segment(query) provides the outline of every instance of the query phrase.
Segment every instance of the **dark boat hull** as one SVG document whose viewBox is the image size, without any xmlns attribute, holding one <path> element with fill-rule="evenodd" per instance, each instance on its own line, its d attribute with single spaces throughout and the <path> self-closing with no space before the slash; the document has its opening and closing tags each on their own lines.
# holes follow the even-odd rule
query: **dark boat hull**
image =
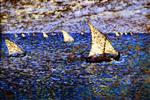
<svg viewBox="0 0 150 100">
<path fill-rule="evenodd" d="M 119 55 L 106 54 L 101 55 L 97 56 L 93 56 L 85 57 L 86 62 L 96 63 L 105 62 L 109 62 L 113 60 L 114 60 L 118 61 L 120 57 L 120 53 L 117 54 Z"/>
</svg>

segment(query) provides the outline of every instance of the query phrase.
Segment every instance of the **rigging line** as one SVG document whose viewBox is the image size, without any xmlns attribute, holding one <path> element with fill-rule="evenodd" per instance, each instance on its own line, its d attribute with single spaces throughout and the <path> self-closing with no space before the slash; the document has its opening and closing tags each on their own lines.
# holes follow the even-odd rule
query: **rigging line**
<svg viewBox="0 0 150 100">
<path fill-rule="evenodd" d="M 106 42 L 107 38 L 105 36 L 104 44 L 103 55 L 104 58 L 105 56 Z"/>
</svg>

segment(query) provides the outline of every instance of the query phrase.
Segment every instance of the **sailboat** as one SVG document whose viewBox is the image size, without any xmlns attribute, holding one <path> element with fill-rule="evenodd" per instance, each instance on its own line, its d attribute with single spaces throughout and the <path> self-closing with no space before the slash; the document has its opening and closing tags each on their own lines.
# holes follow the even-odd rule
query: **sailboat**
<svg viewBox="0 0 150 100">
<path fill-rule="evenodd" d="M 85 31 L 81 31 L 81 33 L 79 34 L 84 35 L 85 33 Z"/>
<path fill-rule="evenodd" d="M 130 31 L 130 35 L 133 35 L 132 31 L 131 33 Z"/>
<path fill-rule="evenodd" d="M 73 42 L 74 40 L 72 36 L 70 35 L 69 34 L 69 33 L 63 30 L 61 30 L 63 34 L 64 40 L 64 42 Z"/>
<path fill-rule="evenodd" d="M 21 37 L 25 38 L 26 37 L 24 33 L 23 34 L 22 32 Z"/>
<path fill-rule="evenodd" d="M 116 37 L 117 36 L 119 36 L 121 35 L 117 32 L 115 32 Z"/>
<path fill-rule="evenodd" d="M 43 36 L 44 38 L 48 38 L 48 35 L 44 32 L 43 31 Z"/>
<path fill-rule="evenodd" d="M 36 36 L 36 33 L 31 34 L 34 36 Z"/>
<path fill-rule="evenodd" d="M 106 61 L 119 60 L 120 54 L 120 53 L 115 50 L 111 43 L 104 34 L 97 29 L 89 22 L 88 24 L 90 28 L 91 32 L 92 40 L 91 49 L 89 53 L 88 57 L 86 57 L 86 61 L 89 62 L 97 62 Z"/>
<path fill-rule="evenodd" d="M 17 46 L 18 45 L 13 42 L 7 39 L 5 39 L 5 41 L 8 51 L 8 55 L 11 56 L 21 56 L 25 55 L 25 53 L 21 48 Z"/>
<path fill-rule="evenodd" d="M 18 38 L 18 35 L 16 34 L 13 35 L 15 36 L 13 37 Z"/>
</svg>

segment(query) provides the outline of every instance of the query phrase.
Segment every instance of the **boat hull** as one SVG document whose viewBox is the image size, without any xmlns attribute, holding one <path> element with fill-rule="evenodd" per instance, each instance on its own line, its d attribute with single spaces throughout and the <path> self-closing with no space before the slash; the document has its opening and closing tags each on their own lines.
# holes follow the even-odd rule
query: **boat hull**
<svg viewBox="0 0 150 100">
<path fill-rule="evenodd" d="M 117 54 L 119 55 L 106 54 L 106 53 L 101 55 L 95 56 L 93 56 L 85 57 L 86 62 L 96 63 L 101 62 L 109 62 L 114 60 L 118 61 L 120 57 L 120 53 Z"/>
</svg>

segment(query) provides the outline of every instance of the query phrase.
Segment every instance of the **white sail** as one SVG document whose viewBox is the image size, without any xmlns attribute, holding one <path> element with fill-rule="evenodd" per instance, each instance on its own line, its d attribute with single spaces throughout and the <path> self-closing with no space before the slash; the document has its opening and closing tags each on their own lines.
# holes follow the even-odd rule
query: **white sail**
<svg viewBox="0 0 150 100">
<path fill-rule="evenodd" d="M 80 34 L 83 35 L 86 33 L 83 31 L 82 30 Z"/>
<path fill-rule="evenodd" d="M 91 30 L 92 42 L 91 49 L 89 55 L 90 56 L 92 56 L 106 53 L 113 54 L 118 54 L 118 53 L 113 47 L 109 41 L 106 37 L 105 35 L 104 35 L 90 23 L 89 22 L 89 26 Z"/>
<path fill-rule="evenodd" d="M 14 37 L 17 38 L 19 36 L 16 34 L 14 34 Z"/>
<path fill-rule="evenodd" d="M 129 33 L 127 32 L 123 33 L 126 35 Z"/>
<path fill-rule="evenodd" d="M 119 36 L 121 35 L 117 32 L 115 32 L 116 37 L 117 36 Z"/>
<path fill-rule="evenodd" d="M 36 33 L 31 34 L 34 36 L 36 36 Z"/>
<path fill-rule="evenodd" d="M 22 37 L 26 37 L 24 33 L 21 34 Z"/>
<path fill-rule="evenodd" d="M 44 38 L 48 38 L 48 35 L 44 32 L 43 31 L 43 36 Z"/>
<path fill-rule="evenodd" d="M 62 31 L 64 39 L 64 42 L 73 42 L 74 40 L 72 36 L 70 35 L 68 35 L 70 34 L 65 31 L 63 29 Z"/>
<path fill-rule="evenodd" d="M 124 33 L 122 32 L 120 32 L 121 37 Z"/>
<path fill-rule="evenodd" d="M 110 54 L 118 55 L 118 53 L 113 47 L 110 41 L 108 40 L 106 40 L 105 47 L 105 51 L 103 52 Z"/>
<path fill-rule="evenodd" d="M 7 39 L 6 38 L 5 42 L 8 49 L 8 50 L 9 55 L 20 54 L 24 52 L 20 49 L 22 48 L 19 48 L 16 44 L 11 41 Z"/>
</svg>

